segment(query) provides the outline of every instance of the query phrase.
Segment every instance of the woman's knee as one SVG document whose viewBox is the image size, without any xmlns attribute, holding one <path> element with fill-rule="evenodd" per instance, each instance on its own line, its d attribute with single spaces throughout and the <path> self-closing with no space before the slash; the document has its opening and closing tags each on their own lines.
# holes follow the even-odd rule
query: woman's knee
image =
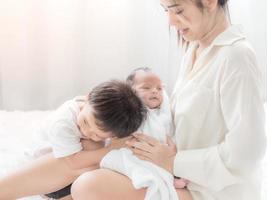
<svg viewBox="0 0 267 200">
<path fill-rule="evenodd" d="M 145 189 L 136 190 L 133 186 L 131 182 L 127 177 L 112 171 L 105 169 L 99 169 L 92 171 L 88 172 L 81 175 L 73 184 L 71 192 L 74 200 L 101 200 L 105 199 L 116 200 L 122 200 L 127 199 L 132 200 L 144 199 L 145 193 Z"/>
<path fill-rule="evenodd" d="M 92 172 L 87 172 L 83 174 L 76 179 L 72 185 L 71 192 L 73 199 L 78 200 L 88 200 L 86 199 L 95 200 L 100 199 L 99 188 L 98 182 L 96 178 L 96 175 L 93 170 Z"/>
</svg>

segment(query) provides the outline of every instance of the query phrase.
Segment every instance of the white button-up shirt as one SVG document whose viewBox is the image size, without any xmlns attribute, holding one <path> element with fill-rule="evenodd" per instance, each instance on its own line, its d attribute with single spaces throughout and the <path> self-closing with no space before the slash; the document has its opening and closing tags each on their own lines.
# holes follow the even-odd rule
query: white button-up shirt
<svg viewBox="0 0 267 200">
<path fill-rule="evenodd" d="M 212 44 L 202 52 L 200 56 L 192 66 L 193 53 L 197 44 L 191 44 L 185 53 L 182 63 L 178 79 L 171 99 L 172 109 L 175 126 L 175 136 L 178 152 L 175 158 L 174 167 L 174 175 L 185 178 L 192 182 L 187 186 L 195 200 L 259 200 L 261 195 L 260 190 L 260 162 L 264 155 L 266 142 L 264 126 L 264 111 L 263 102 L 261 96 L 261 75 L 256 62 L 255 54 L 251 47 L 244 36 L 239 26 L 232 26 L 216 37 Z"/>
</svg>

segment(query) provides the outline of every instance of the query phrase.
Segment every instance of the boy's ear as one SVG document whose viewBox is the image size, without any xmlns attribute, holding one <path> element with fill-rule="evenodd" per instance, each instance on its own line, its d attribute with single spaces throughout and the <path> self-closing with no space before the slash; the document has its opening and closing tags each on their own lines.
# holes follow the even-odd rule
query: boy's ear
<svg viewBox="0 0 267 200">
<path fill-rule="evenodd" d="M 212 11 L 217 8 L 218 4 L 218 0 L 202 0 L 203 7 L 207 10 L 210 11 Z"/>
</svg>

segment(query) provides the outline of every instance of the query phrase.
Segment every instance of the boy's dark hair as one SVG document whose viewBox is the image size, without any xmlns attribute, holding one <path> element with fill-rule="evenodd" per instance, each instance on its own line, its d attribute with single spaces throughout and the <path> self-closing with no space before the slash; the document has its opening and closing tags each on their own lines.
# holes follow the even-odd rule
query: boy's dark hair
<svg viewBox="0 0 267 200">
<path fill-rule="evenodd" d="M 102 130 L 108 132 L 112 132 L 116 136 L 120 138 L 128 136 L 137 130 L 143 121 L 146 115 L 146 108 L 130 86 L 125 82 L 120 81 L 116 80 L 112 80 L 100 84 L 92 89 L 92 90 L 88 96 L 88 100 L 94 111 L 94 118 L 95 116 L 97 126 Z"/>
<path fill-rule="evenodd" d="M 134 69 L 127 78 L 126 80 L 127 84 L 130 84 L 128 85 L 133 86 L 134 84 L 134 82 L 135 76 L 138 71 L 151 72 L 152 70 L 151 68 L 145 67 L 141 67 Z"/>
</svg>

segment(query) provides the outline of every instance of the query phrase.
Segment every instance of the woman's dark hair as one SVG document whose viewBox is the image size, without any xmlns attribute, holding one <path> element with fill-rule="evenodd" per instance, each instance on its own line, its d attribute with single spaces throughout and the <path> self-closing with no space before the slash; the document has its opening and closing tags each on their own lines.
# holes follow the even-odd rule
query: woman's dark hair
<svg viewBox="0 0 267 200">
<path fill-rule="evenodd" d="M 120 138 L 128 136 L 137 130 L 143 121 L 146 116 L 146 108 L 130 86 L 125 82 L 116 80 L 112 80 L 100 84 L 92 89 L 88 97 L 89 104 L 92 106 L 97 126 L 102 130 L 108 132 L 112 132 L 114 136 L 116 136 Z"/>
<path fill-rule="evenodd" d="M 218 0 L 219 5 L 223 7 L 227 4 L 228 0 Z"/>
<path fill-rule="evenodd" d="M 228 0 L 218 0 L 218 4 L 222 7 L 225 8 L 226 4 L 227 4 Z M 202 0 L 197 0 L 196 2 L 198 7 L 203 8 Z"/>
</svg>

